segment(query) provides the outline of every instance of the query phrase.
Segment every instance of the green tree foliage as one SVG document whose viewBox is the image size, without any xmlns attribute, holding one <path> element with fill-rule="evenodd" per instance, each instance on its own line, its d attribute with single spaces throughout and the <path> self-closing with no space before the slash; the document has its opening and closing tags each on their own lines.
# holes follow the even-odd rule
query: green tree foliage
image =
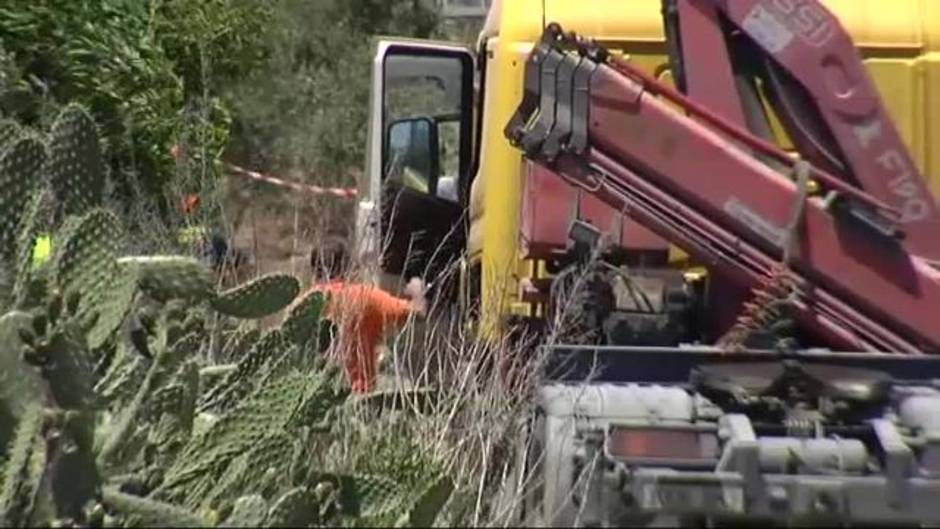
<svg viewBox="0 0 940 529">
<path fill-rule="evenodd" d="M 159 211 L 165 214 L 175 191 L 211 196 L 217 184 L 222 156 L 255 168 L 277 171 L 301 169 L 319 183 L 349 185 L 361 166 L 367 120 L 372 36 L 379 34 L 419 37 L 438 37 L 439 20 L 432 0 L 3 0 L 0 4 L 0 113 L 28 126 L 45 128 L 63 105 L 74 102 L 87 107 L 101 129 L 109 176 L 109 202 L 134 209 L 133 213 Z M 178 144 L 186 156 L 176 159 L 169 153 Z"/>
<path fill-rule="evenodd" d="M 163 205 L 163 192 L 176 171 L 169 149 L 176 144 L 198 145 L 193 151 L 207 173 L 228 140 L 229 114 L 217 97 L 218 87 L 246 74 L 262 59 L 257 40 L 268 10 L 267 2 L 236 0 L 214 0 L 195 2 L 184 0 L 6 0 L 0 4 L 0 89 L 0 112 L 32 127 L 47 124 L 61 106 L 75 101 L 89 108 L 103 132 L 112 182 L 120 201 L 136 200 L 144 206 Z"/>
<path fill-rule="evenodd" d="M 231 154 L 250 165 L 275 169 L 297 168 L 304 170 L 319 182 L 334 185 L 349 185 L 362 164 L 368 116 L 368 99 L 373 38 L 376 34 L 424 38 L 438 37 L 439 20 L 434 4 L 425 0 L 281 0 L 265 37 L 269 60 L 250 77 L 235 87 L 229 95 L 239 108 Z"/>
</svg>

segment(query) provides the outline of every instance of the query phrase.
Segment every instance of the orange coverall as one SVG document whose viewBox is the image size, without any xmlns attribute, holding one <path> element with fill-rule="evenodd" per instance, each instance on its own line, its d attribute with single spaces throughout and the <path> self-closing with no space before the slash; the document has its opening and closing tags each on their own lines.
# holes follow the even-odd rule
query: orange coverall
<svg viewBox="0 0 940 529">
<path fill-rule="evenodd" d="M 412 310 L 410 302 L 391 295 L 377 287 L 361 284 L 349 284 L 343 281 L 333 281 L 316 285 L 312 288 L 330 295 L 330 302 L 327 308 L 327 316 L 341 328 L 341 334 L 338 352 L 342 355 L 344 364 L 353 392 L 364 393 L 371 391 L 375 386 L 377 376 L 378 346 L 387 330 L 400 328 L 406 321 Z"/>
</svg>

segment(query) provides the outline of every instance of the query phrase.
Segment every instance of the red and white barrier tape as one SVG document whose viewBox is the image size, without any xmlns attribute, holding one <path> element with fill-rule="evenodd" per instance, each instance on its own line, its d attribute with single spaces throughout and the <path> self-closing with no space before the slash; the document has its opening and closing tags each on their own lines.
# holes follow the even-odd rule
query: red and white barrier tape
<svg viewBox="0 0 940 529">
<path fill-rule="evenodd" d="M 231 164 L 226 163 L 226 167 L 234 173 L 259 181 L 263 181 L 278 186 L 292 189 L 317 195 L 329 195 L 341 198 L 353 198 L 357 196 L 358 192 L 357 188 L 343 188 L 323 187 L 295 182 L 291 182 L 250 170 Z"/>
<path fill-rule="evenodd" d="M 355 198 L 358 194 L 357 188 L 326 188 L 318 186 L 288 181 L 243 168 L 233 164 L 225 163 L 226 168 L 232 172 L 259 181 L 263 181 L 276 186 L 292 189 L 317 195 L 329 195 L 341 198 Z M 170 150 L 170 154 L 174 159 L 179 160 L 185 155 L 185 148 L 179 145 L 173 145 Z"/>
</svg>

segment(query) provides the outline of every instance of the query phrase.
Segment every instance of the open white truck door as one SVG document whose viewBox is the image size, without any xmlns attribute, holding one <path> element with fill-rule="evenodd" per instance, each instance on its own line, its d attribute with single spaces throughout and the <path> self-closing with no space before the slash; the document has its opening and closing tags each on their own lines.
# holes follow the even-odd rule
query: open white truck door
<svg viewBox="0 0 940 529">
<path fill-rule="evenodd" d="M 361 260 L 384 288 L 392 290 L 410 277 L 420 276 L 432 283 L 456 261 L 465 241 L 464 210 L 466 188 L 471 164 L 473 137 L 474 57 L 468 48 L 456 44 L 425 41 L 381 39 L 377 43 L 373 63 L 366 167 L 359 191 L 357 242 Z"/>
</svg>

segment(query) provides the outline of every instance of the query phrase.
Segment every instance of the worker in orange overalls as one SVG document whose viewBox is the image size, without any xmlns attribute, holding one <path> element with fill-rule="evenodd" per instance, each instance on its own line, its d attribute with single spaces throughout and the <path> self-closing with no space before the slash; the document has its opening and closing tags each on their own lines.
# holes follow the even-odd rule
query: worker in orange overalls
<svg viewBox="0 0 940 529">
<path fill-rule="evenodd" d="M 314 270 L 314 283 L 309 290 L 327 293 L 331 297 L 326 316 L 341 329 L 336 350 L 345 368 L 352 390 L 357 393 L 368 393 L 376 387 L 379 345 L 388 331 L 400 329 L 412 314 L 423 315 L 426 311 L 426 302 L 423 282 L 416 278 L 410 281 L 405 291 L 409 299 L 398 298 L 373 285 L 345 281 L 344 277 L 349 273 L 346 245 L 342 239 L 335 238 L 326 241 L 311 253 L 311 264 Z"/>
</svg>

